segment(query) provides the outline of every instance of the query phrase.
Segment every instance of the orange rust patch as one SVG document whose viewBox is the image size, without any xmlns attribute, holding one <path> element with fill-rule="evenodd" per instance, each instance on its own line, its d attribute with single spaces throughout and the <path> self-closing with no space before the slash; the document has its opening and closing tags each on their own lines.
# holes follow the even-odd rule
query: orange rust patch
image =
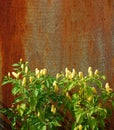
<svg viewBox="0 0 114 130">
<path fill-rule="evenodd" d="M 51 5 L 52 1 L 53 0 L 48 0 L 48 5 Z"/>
<path fill-rule="evenodd" d="M 24 26 L 25 20 L 24 18 L 26 13 L 25 10 L 25 4 L 26 6 L 25 0 L 16 1 L 14 0 L 7 0 L 5 1 L 1 1 L 0 4 L 0 30 L 1 28 L 0 32 L 1 42 L 2 66 L 2 77 L 8 73 L 8 72 L 12 70 L 12 69 L 11 65 L 16 62 L 18 62 L 20 58 L 23 58 L 24 60 L 24 45 L 22 42 L 22 36 L 24 32 Z M 11 95 L 11 86 L 6 86 L 8 87 L 3 87 L 2 90 L 3 101 L 4 105 L 9 106 L 10 106 L 11 102 L 12 102 L 13 98 Z"/>
</svg>

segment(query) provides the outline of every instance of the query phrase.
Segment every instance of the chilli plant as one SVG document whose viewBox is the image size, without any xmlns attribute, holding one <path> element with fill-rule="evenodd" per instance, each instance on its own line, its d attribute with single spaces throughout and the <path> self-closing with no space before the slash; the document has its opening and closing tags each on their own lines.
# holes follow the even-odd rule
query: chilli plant
<svg viewBox="0 0 114 130">
<path fill-rule="evenodd" d="M 93 72 L 90 66 L 86 75 L 81 72 L 77 73 L 73 68 L 71 72 L 68 68 L 65 68 L 65 72 L 57 73 L 56 76 L 50 76 L 45 68 L 40 70 L 37 67 L 33 72 L 29 67 L 28 62 L 23 62 L 22 59 L 18 62 L 20 63 L 13 64 L 13 72 L 9 72 L 7 76 L 5 76 L 3 81 L 2 86 L 7 87 L 7 83 L 8 84 L 12 85 L 12 93 L 15 97 L 13 102 L 10 108 L 3 108 L 1 111 L 6 115 L 10 122 L 12 129 L 13 130 L 54 130 L 58 129 L 73 130 L 102 130 L 105 128 L 107 120 L 111 114 L 112 110 L 114 94 L 113 90 L 105 80 L 106 80 L 104 75 L 99 74 L 98 69 Z"/>
</svg>

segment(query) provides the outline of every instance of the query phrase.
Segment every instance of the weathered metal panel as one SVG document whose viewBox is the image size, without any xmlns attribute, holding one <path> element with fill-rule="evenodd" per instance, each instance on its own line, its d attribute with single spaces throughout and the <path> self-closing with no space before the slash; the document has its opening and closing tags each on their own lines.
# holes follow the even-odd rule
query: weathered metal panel
<svg viewBox="0 0 114 130">
<path fill-rule="evenodd" d="M 11 65 L 14 63 L 19 61 L 20 57 L 24 58 L 24 49 L 22 39 L 25 28 L 24 30 L 24 24 L 23 26 L 25 19 L 24 21 L 25 11 L 25 4 L 24 0 L 14 1 L 16 0 L 0 0 L 0 37 L 1 59 L 1 64 L 0 62 L 1 70 L 1 77 L 2 77 L 8 73 L 12 69 Z M 7 87 L 2 88 L 2 94 L 3 96 L 1 97 L 4 104 L 8 106 L 10 105 L 13 99 L 12 95 L 11 94 L 11 86 Z M 18 6 L 21 5 L 22 3 L 22 6 Z"/>
<path fill-rule="evenodd" d="M 86 73 L 88 66 L 92 66 L 94 69 L 97 68 L 102 72 L 107 75 L 107 78 L 114 89 L 113 83 L 114 81 L 114 1 L 112 0 L 76 0 L 22 0 L 0 0 L 0 48 L 1 46 L 0 70 L 3 77 L 9 71 L 11 71 L 11 64 L 18 61 L 22 57 L 30 62 L 30 66 L 33 70 L 36 67 L 41 68 L 45 67 L 48 68 L 50 74 L 54 74 L 61 71 L 66 67 L 75 68 L 79 71 L 83 71 Z M 12 87 L 8 88 L 3 88 L 2 91 L 3 102 L 8 105 L 10 105 L 13 98 L 10 94 L 11 88 Z"/>
<path fill-rule="evenodd" d="M 98 0 L 94 1 L 86 0 L 88 1 L 78 0 L 63 0 L 47 1 L 49 0 L 36 1 L 30 0 L 27 5 L 26 24 L 28 25 L 27 30 L 24 37 L 25 44 L 26 57 L 31 63 L 32 68 L 38 65 L 38 67 L 45 67 L 49 68 L 50 73 L 54 73 L 58 71 L 63 70 L 67 65 L 70 69 L 74 67 L 78 69 L 76 70 L 81 70 L 86 71 L 86 68 L 91 65 L 94 68 L 99 68 L 102 72 L 107 74 L 108 79 L 112 82 L 112 77 L 111 79 L 112 72 L 111 67 L 112 69 L 112 48 L 113 44 L 112 42 L 113 36 L 112 38 L 113 18 L 113 1 L 109 0 L 104 0 L 103 2 Z M 52 68 L 53 65 L 53 70 Z"/>
</svg>

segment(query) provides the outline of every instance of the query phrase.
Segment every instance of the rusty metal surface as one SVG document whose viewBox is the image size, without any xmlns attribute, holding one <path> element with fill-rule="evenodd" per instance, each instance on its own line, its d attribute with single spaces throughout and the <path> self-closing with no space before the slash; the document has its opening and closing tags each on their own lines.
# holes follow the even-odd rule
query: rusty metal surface
<svg viewBox="0 0 114 130">
<path fill-rule="evenodd" d="M 86 72 L 88 66 L 92 66 L 94 69 L 98 68 L 102 72 L 107 75 L 107 78 L 111 84 L 113 88 L 114 76 L 114 0 L 94 0 L 96 1 L 88 0 L 41 0 L 28 0 L 30 1 L 22 0 L 17 1 L 15 0 L 0 0 L 0 46 L 1 48 L 0 69 L 2 77 L 9 71 L 11 71 L 11 64 L 18 61 L 22 57 L 30 62 L 30 66 L 33 70 L 36 67 L 41 68 L 45 67 L 48 68 L 50 74 L 54 74 L 63 70 L 66 66 L 70 68 L 76 68 L 78 72 L 79 70 Z M 11 87 L 10 89 L 3 88 L 2 92 L 3 102 L 9 106 L 13 98 L 9 93 L 11 91 Z"/>
<path fill-rule="evenodd" d="M 19 61 L 20 57 L 24 58 L 24 50 L 22 41 L 23 31 L 24 33 L 24 28 L 22 23 L 24 22 L 24 18 L 23 18 L 25 14 L 25 7 L 23 8 L 19 8 L 21 7 L 17 6 L 22 4 L 24 7 L 25 3 L 24 4 L 23 0 L 18 1 L 12 0 L 4 0 L 6 1 L 0 0 L 0 43 L 1 53 L 0 51 L 1 57 L 1 64 L 0 62 L 1 69 L 0 67 L 1 73 L 1 77 L 2 77 L 8 73 L 12 69 L 11 65 L 16 62 Z M 3 96 L 1 98 L 5 105 L 9 106 L 11 103 L 13 99 L 13 98 L 11 95 L 11 86 L 7 87 L 5 87 L 0 90 L 3 92 L 1 92 Z"/>
</svg>

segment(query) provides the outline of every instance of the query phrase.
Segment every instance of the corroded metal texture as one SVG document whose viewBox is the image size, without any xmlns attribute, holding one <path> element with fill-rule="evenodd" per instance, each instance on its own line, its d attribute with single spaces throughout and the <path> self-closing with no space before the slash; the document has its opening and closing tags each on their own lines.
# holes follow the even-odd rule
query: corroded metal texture
<svg viewBox="0 0 114 130">
<path fill-rule="evenodd" d="M 50 74 L 54 74 L 61 71 L 66 67 L 72 68 L 76 68 L 77 71 L 82 71 L 87 72 L 87 67 L 92 65 L 93 69 L 97 68 L 107 76 L 107 78 L 114 89 L 113 83 L 114 81 L 114 1 L 112 0 L 76 0 L 22 0 L 0 0 L 0 48 L 1 46 L 0 70 L 3 77 L 9 71 L 11 71 L 11 64 L 18 61 L 20 57 L 24 58 L 30 62 L 30 66 L 33 70 L 35 67 L 42 68 L 47 67 Z M 13 99 L 9 92 L 12 90 L 4 87 L 2 91 L 3 102 L 9 105 Z"/>
<path fill-rule="evenodd" d="M 98 0 L 94 1 L 89 0 L 85 1 L 81 0 L 53 0 L 55 1 L 49 0 L 30 0 L 27 4 L 26 22 L 27 26 L 26 32 L 23 39 L 25 42 L 25 51 L 26 59 L 31 62 L 31 67 L 33 68 L 37 66 L 40 68 L 47 67 L 52 74 L 53 74 L 64 69 L 66 66 L 70 68 L 76 68 L 77 70 L 81 70 L 86 72 L 87 66 L 92 66 L 94 69 L 97 68 L 101 71 L 106 74 L 110 82 L 113 82 L 112 76 L 113 56 L 113 46 L 114 42 L 113 37 L 113 27 L 114 11 L 113 0 L 104 0 L 103 2 Z"/>
<path fill-rule="evenodd" d="M 0 68 L 2 76 L 1 74 L 1 78 L 2 77 L 8 73 L 12 69 L 11 66 L 14 63 L 18 61 L 19 61 L 20 57 L 24 58 L 24 50 L 22 40 L 24 29 L 25 31 L 23 24 L 25 20 L 24 21 L 25 11 L 25 6 L 24 0 L 17 1 L 13 0 L 4 0 L 6 1 L 0 0 L 0 46 L 1 50 L 0 55 L 1 53 L 1 62 L 0 64 L 1 68 Z M 11 103 L 13 99 L 13 98 L 11 95 L 11 86 L 6 87 L 2 88 L 2 94 L 3 96 L 1 98 L 5 105 L 9 106 Z M 23 8 L 20 7 L 21 3 L 23 7 Z"/>
</svg>

